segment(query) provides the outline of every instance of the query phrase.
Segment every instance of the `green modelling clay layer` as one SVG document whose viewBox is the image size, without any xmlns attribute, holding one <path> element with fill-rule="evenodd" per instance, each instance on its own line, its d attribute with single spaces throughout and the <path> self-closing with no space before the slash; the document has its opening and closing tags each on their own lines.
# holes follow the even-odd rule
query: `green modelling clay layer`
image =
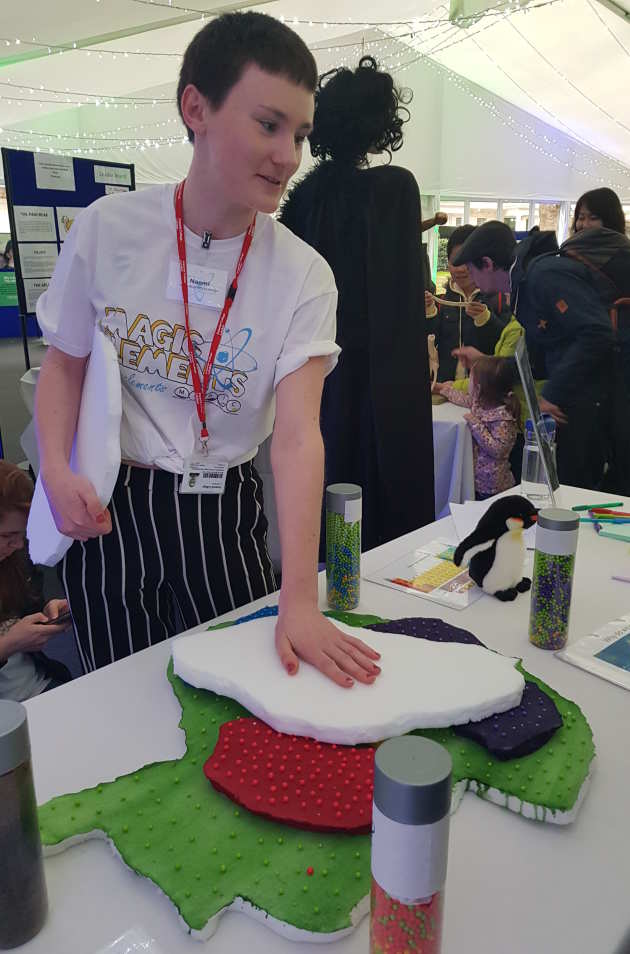
<svg viewBox="0 0 630 954">
<path fill-rule="evenodd" d="M 175 676 L 169 663 L 168 677 L 182 708 L 181 727 L 185 730 L 187 751 L 182 759 L 148 765 L 133 773 L 84 791 L 55 798 L 39 808 L 42 842 L 49 848 L 81 835 L 106 834 L 129 867 L 153 881 L 172 900 L 191 931 L 203 931 L 209 921 L 239 896 L 278 920 L 310 932 L 328 934 L 351 927 L 351 912 L 368 894 L 371 884 L 369 835 L 327 834 L 296 830 L 250 814 L 213 789 L 203 774 L 203 764 L 215 747 L 221 723 L 250 714 L 236 702 L 207 691 L 194 689 Z M 443 743 L 454 759 L 453 783 L 473 779 L 481 796 L 492 788 L 517 797 L 522 802 L 560 812 L 572 809 L 586 778 L 594 751 L 591 731 L 580 709 L 539 681 L 535 680 L 555 700 L 565 723 L 550 742 L 534 754 L 510 763 L 494 760 L 476 743 L 456 737 L 451 730 L 429 730 L 419 733 Z M 381 620 L 376 617 L 330 614 L 357 627 Z"/>
</svg>

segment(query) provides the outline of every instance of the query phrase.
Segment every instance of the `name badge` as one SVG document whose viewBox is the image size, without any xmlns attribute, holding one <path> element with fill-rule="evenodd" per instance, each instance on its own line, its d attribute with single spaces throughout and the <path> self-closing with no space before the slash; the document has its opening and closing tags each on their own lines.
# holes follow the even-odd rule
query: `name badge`
<svg viewBox="0 0 630 954">
<path fill-rule="evenodd" d="M 206 266 L 189 263 L 187 267 L 188 275 L 188 291 L 190 304 L 208 308 L 222 309 L 226 298 L 228 283 L 228 275 L 227 271 Z M 167 299 L 183 303 L 179 262 L 173 258 L 170 263 L 166 294 Z"/>
<path fill-rule="evenodd" d="M 179 490 L 180 494 L 223 494 L 229 465 L 227 461 L 200 454 L 198 454 L 185 460 L 183 475 Z"/>
</svg>

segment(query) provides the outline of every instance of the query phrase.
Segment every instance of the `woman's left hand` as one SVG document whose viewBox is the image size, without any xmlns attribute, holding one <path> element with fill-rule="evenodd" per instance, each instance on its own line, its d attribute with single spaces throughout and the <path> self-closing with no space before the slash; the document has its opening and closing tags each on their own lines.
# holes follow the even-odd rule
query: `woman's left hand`
<svg viewBox="0 0 630 954">
<path fill-rule="evenodd" d="M 381 656 L 360 640 L 341 631 L 323 616 L 316 607 L 294 607 L 280 611 L 275 633 L 276 649 L 283 666 L 291 676 L 298 672 L 299 658 L 314 666 L 335 683 L 346 688 L 353 687 L 355 680 L 365 684 L 372 684 L 381 671 L 375 663 Z"/>
<path fill-rule="evenodd" d="M 50 620 L 55 619 L 69 611 L 69 605 L 66 599 L 51 599 L 45 606 L 43 610 L 44 613 Z"/>
</svg>

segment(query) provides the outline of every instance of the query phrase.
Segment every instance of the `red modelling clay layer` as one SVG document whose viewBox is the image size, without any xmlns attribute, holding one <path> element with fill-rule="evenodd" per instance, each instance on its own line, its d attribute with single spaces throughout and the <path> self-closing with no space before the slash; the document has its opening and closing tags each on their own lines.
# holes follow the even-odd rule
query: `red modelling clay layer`
<svg viewBox="0 0 630 954">
<path fill-rule="evenodd" d="M 327 832 L 370 833 L 372 816 L 374 748 L 370 747 L 357 748 L 317 742 L 313 740 L 278 733 L 257 719 L 244 718 L 222 724 L 214 752 L 204 765 L 204 772 L 214 788 L 251 812 L 294 827 Z"/>
</svg>

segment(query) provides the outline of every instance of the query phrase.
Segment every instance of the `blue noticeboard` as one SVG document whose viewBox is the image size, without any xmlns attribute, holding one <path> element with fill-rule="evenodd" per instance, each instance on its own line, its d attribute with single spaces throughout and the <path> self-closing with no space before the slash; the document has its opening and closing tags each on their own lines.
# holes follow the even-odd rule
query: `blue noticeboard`
<svg viewBox="0 0 630 954">
<path fill-rule="evenodd" d="M 110 192 L 135 190 L 135 171 L 133 165 L 108 161 L 2 148 L 3 167 L 14 257 L 18 302 L 28 366 L 27 325 L 35 325 L 34 317 L 37 298 L 46 288 L 67 232 L 71 227 L 74 214 Z"/>
</svg>

